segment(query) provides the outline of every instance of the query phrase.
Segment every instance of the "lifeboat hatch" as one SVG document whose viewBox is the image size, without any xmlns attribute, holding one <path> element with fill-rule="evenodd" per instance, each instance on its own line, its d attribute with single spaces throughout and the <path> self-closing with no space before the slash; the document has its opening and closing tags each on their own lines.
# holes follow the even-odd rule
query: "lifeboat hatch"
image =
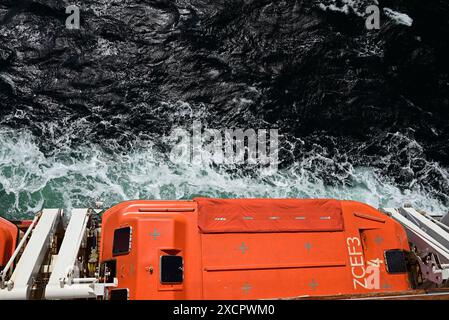
<svg viewBox="0 0 449 320">
<path fill-rule="evenodd" d="M 395 250 L 389 250 L 385 251 L 385 255 L 386 267 L 388 273 L 392 274 L 405 273 L 407 272 L 406 254 L 403 250 L 397 249 L 393 249 Z"/>
<path fill-rule="evenodd" d="M 164 284 L 177 284 L 182 283 L 184 275 L 184 265 L 182 256 L 170 255 L 162 255 L 160 258 L 160 282 Z"/>
</svg>

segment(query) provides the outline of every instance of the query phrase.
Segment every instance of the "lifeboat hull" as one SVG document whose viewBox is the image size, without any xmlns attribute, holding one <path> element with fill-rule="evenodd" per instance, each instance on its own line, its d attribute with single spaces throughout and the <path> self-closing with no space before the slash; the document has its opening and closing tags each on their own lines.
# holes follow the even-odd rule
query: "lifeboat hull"
<svg viewBox="0 0 449 320">
<path fill-rule="evenodd" d="M 407 291 L 411 289 L 406 268 L 406 254 L 409 250 L 407 236 L 402 226 L 392 218 L 367 205 L 357 202 L 326 199 L 219 199 L 197 198 L 192 201 L 132 201 L 121 203 L 105 212 L 102 219 L 102 235 L 100 247 L 100 261 L 109 266 L 118 281 L 118 287 L 110 291 L 110 297 L 129 299 L 260 299 L 340 295 L 356 295 Z"/>
</svg>

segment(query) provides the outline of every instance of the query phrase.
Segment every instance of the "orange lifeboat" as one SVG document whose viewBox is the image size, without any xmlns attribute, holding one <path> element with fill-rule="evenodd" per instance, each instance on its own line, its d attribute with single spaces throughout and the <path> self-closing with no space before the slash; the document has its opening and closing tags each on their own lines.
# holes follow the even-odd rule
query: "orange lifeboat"
<svg viewBox="0 0 449 320">
<path fill-rule="evenodd" d="M 0 217 L 0 271 L 4 268 L 16 248 L 16 244 L 18 236 L 18 230 L 17 226 L 5 219 Z"/>
<path fill-rule="evenodd" d="M 353 295 L 407 291 L 411 289 L 407 271 L 406 252 L 410 249 L 405 231 L 398 222 L 368 205 L 357 202 L 322 199 L 222 199 L 197 198 L 192 201 L 130 201 L 118 204 L 105 212 L 102 219 L 102 233 L 100 247 L 100 260 L 118 281 L 118 287 L 110 291 L 111 299 L 244 299 L 285 298 L 303 296 Z"/>
</svg>

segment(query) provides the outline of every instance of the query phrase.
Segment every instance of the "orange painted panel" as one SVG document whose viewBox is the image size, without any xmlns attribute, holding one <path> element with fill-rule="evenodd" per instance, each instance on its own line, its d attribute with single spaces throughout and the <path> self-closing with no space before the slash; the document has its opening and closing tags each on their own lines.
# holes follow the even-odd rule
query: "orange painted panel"
<svg viewBox="0 0 449 320">
<path fill-rule="evenodd" d="M 16 247 L 16 243 L 18 235 L 18 228 L 13 224 L 5 219 L 0 217 L 0 267 L 4 267 L 13 253 Z"/>
<path fill-rule="evenodd" d="M 342 233 L 331 232 L 319 233 L 311 232 L 307 233 L 304 232 L 300 233 L 266 233 L 246 234 L 242 233 L 234 234 L 202 234 L 202 247 L 203 267 L 211 269 L 223 267 L 242 266 L 269 266 L 322 265 L 330 264 L 334 263 L 345 264 L 346 247 Z M 333 243 L 332 247 L 329 243 Z"/>
<path fill-rule="evenodd" d="M 291 297 L 301 295 L 335 293 L 334 289 L 346 291 L 342 283 L 351 284 L 346 268 L 346 247 L 342 232 L 329 232 L 321 233 L 313 232 L 300 233 L 207 234 L 202 235 L 204 294 L 204 299 L 250 299 L 282 297 Z M 327 281 L 331 277 L 335 281 Z M 340 281 L 345 277 L 347 281 Z"/>
<path fill-rule="evenodd" d="M 349 277 L 344 266 L 340 267 L 324 268 L 301 268 L 250 270 L 243 270 L 228 272 L 219 271 L 213 272 L 209 272 L 205 278 L 205 288 L 204 299 L 216 299 L 225 300 L 236 299 L 240 300 L 251 299 L 266 299 L 283 297 L 312 296 L 327 295 L 343 293 L 347 292 L 343 286 L 337 284 L 341 283 L 349 282 Z M 338 285 L 338 290 L 333 289 Z"/>
</svg>

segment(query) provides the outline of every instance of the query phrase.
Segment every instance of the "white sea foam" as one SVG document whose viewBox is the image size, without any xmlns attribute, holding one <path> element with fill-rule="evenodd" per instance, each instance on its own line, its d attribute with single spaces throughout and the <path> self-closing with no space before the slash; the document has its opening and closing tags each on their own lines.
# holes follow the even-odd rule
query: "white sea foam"
<svg viewBox="0 0 449 320">
<path fill-rule="evenodd" d="M 350 14 L 352 12 L 361 17 L 366 15 L 365 11 L 368 6 L 373 5 L 378 5 L 378 0 L 320 0 L 317 4 L 320 9 L 334 11 L 338 12 L 342 12 L 346 14 Z"/>
<path fill-rule="evenodd" d="M 323 10 L 328 10 L 337 12 L 341 12 L 347 14 L 354 13 L 361 17 L 366 17 L 366 8 L 372 5 L 379 5 L 378 0 L 320 0 L 317 4 L 318 7 Z M 413 19 L 409 16 L 407 14 L 395 11 L 389 8 L 383 8 L 385 15 L 396 23 L 408 26 L 411 26 L 413 23 Z"/>
<path fill-rule="evenodd" d="M 448 206 L 428 193 L 422 185 L 416 184 L 407 190 L 402 190 L 373 168 L 348 166 L 345 173 L 349 178 L 350 183 L 328 185 L 321 177 L 324 169 L 334 165 L 333 160 L 319 154 L 311 155 L 272 176 L 260 178 L 242 174 L 230 174 L 211 165 L 197 165 L 186 162 L 173 164 L 168 160 L 168 156 L 159 152 L 149 143 L 145 148 L 135 147 L 125 154 L 120 152 L 110 154 L 98 145 L 92 144 L 74 149 L 64 148 L 50 156 L 46 156 L 40 151 L 32 134 L 26 131 L 0 129 L 0 214 L 10 217 L 21 217 L 36 211 L 41 207 L 71 207 L 91 205 L 95 200 L 102 199 L 108 207 L 123 200 L 136 199 L 189 199 L 195 196 L 224 197 L 272 197 L 323 198 L 352 199 L 370 204 L 376 207 L 396 207 L 408 202 L 419 208 L 437 213 L 448 212 Z M 323 165 L 315 167 L 310 164 L 318 159 Z"/>
<path fill-rule="evenodd" d="M 385 14 L 396 23 L 408 26 L 412 26 L 413 23 L 413 19 L 406 14 L 395 11 L 389 8 L 385 8 L 383 9 Z"/>
</svg>

